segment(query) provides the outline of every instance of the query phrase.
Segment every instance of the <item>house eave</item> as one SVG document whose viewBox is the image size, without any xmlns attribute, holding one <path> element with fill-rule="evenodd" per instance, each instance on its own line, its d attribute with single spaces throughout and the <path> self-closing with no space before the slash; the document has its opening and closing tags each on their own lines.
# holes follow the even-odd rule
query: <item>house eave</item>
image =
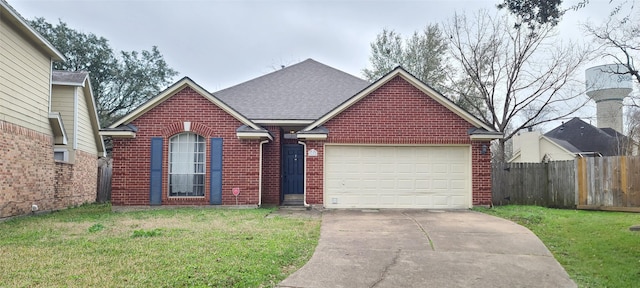
<svg viewBox="0 0 640 288">
<path fill-rule="evenodd" d="M 9 16 L 4 18 L 16 25 L 21 32 L 31 40 L 37 43 L 37 46 L 44 51 L 50 56 L 53 61 L 66 61 L 66 59 L 62 53 L 40 34 L 27 23 L 17 12 L 7 3 L 0 1 L 0 18 L 5 17 L 5 13 Z"/>
<path fill-rule="evenodd" d="M 48 116 L 49 122 L 53 131 L 53 133 L 55 137 L 55 139 L 60 139 L 60 141 L 58 141 L 54 140 L 56 145 L 57 144 L 62 145 L 67 145 L 68 141 L 68 140 L 64 126 L 62 120 L 61 114 L 57 112 L 50 112 Z"/>
<path fill-rule="evenodd" d="M 263 125 L 284 126 L 290 126 L 288 125 L 294 126 L 298 125 L 302 126 L 304 125 L 308 125 L 314 122 L 314 120 L 300 120 L 280 119 L 251 119 L 254 123 Z"/>
<path fill-rule="evenodd" d="M 236 132 L 236 136 L 239 138 L 237 139 L 250 140 L 268 139 L 272 142 L 273 138 L 269 132 Z"/>
<path fill-rule="evenodd" d="M 473 134 L 475 135 L 470 135 L 470 139 L 473 140 L 488 140 L 503 139 L 504 137 L 503 135 L 499 134 Z"/>
<path fill-rule="evenodd" d="M 304 140 L 326 140 L 328 136 L 328 134 L 322 133 L 315 134 L 305 133 L 298 133 L 297 135 L 297 139 Z"/>
<path fill-rule="evenodd" d="M 136 132 L 132 131 L 121 131 L 105 130 L 101 130 L 100 132 L 99 130 L 99 135 L 103 137 L 106 136 L 114 138 L 135 138 L 136 136 Z"/>
</svg>

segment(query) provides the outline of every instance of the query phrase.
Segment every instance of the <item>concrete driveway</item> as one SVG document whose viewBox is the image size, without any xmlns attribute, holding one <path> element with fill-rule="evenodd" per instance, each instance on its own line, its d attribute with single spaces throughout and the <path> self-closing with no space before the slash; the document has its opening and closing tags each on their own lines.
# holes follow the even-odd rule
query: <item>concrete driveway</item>
<svg viewBox="0 0 640 288">
<path fill-rule="evenodd" d="M 571 287 L 576 285 L 539 239 L 526 228 L 503 219 L 471 211 L 330 210 L 323 213 L 319 244 L 309 262 L 299 270 L 280 283 L 278 287 Z"/>
</svg>

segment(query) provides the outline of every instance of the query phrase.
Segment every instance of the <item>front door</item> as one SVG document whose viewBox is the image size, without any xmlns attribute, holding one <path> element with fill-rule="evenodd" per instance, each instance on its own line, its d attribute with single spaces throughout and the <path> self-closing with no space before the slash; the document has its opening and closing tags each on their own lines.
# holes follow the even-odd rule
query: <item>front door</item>
<svg viewBox="0 0 640 288">
<path fill-rule="evenodd" d="M 304 190 L 304 155 L 303 146 L 298 144 L 285 144 L 283 147 L 283 180 L 282 187 L 284 195 L 289 194 L 303 194 Z"/>
</svg>

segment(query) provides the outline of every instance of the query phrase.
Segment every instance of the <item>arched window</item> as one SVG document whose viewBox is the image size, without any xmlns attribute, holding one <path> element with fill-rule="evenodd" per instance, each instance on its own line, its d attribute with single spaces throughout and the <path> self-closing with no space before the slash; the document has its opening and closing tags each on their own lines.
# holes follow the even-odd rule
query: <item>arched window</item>
<svg viewBox="0 0 640 288">
<path fill-rule="evenodd" d="M 170 138 L 169 155 L 169 197 L 200 197 L 204 196 L 205 165 L 206 163 L 205 158 L 206 146 L 204 137 L 193 133 L 186 132 L 174 136 Z"/>
</svg>

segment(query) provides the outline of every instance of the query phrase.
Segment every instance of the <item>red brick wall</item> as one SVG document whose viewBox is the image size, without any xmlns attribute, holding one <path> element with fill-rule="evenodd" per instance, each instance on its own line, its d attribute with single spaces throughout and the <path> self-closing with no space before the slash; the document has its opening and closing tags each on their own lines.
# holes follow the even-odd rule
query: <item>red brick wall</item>
<svg viewBox="0 0 640 288">
<path fill-rule="evenodd" d="M 480 155 L 480 148 L 484 142 L 472 142 L 466 131 L 473 126 L 410 84 L 400 77 L 396 77 L 323 125 L 330 130 L 326 143 L 394 144 L 465 144 L 473 146 L 472 159 L 472 196 L 474 205 L 489 204 L 491 199 L 491 182 L 490 155 Z M 322 204 L 323 178 L 323 156 L 324 141 L 309 141 L 306 148 L 319 150 L 318 157 L 307 157 L 307 201 L 311 204 Z"/>
<path fill-rule="evenodd" d="M 75 150 L 75 164 L 59 162 L 55 163 L 56 180 L 54 187 L 54 206 L 60 209 L 80 205 L 86 203 L 92 203 L 96 201 L 97 193 L 97 166 L 98 159 L 97 155 L 92 154 L 79 150 Z"/>
<path fill-rule="evenodd" d="M 490 205 L 492 200 L 491 154 L 490 149 L 491 146 L 489 142 L 472 141 L 472 181 L 473 205 Z M 483 144 L 487 146 L 487 151 L 485 155 L 481 154 Z"/>
<path fill-rule="evenodd" d="M 264 144 L 263 151 L 263 181 L 262 200 L 263 204 L 280 204 L 281 178 L 281 135 L 282 135 L 280 127 L 266 127 L 271 133 L 274 138 L 274 140 L 268 143 Z"/>
<path fill-rule="evenodd" d="M 239 205 L 258 205 L 259 171 L 259 140 L 239 140 L 236 135 L 236 130 L 242 123 L 191 89 L 187 87 L 132 122 L 139 130 L 135 139 L 114 139 L 113 156 L 112 205 L 149 205 L 150 145 L 152 136 L 164 138 L 163 157 L 163 188 L 162 205 L 208 205 L 210 197 L 210 138 L 223 138 L 223 168 L 222 199 L 223 205 L 235 205 L 236 199 L 232 193 L 232 188 L 240 188 Z M 207 142 L 206 157 L 205 197 L 168 197 L 168 145 L 170 137 L 183 132 L 183 122 L 191 122 L 191 132 L 204 136 Z"/>
<path fill-rule="evenodd" d="M 39 205 L 40 210 L 54 210 L 53 202 L 55 177 L 52 136 L 41 133 L 4 121 L 0 121 L 0 218 L 31 213 L 31 204 Z"/>
<path fill-rule="evenodd" d="M 80 151 L 76 151 L 76 163 L 72 164 L 55 162 L 53 155 L 53 143 L 52 136 L 37 132 L 12 123 L 0 121 L 0 218 L 22 215 L 31 213 L 31 204 L 37 205 L 40 211 L 46 211 L 57 210 L 89 202 L 94 202 L 96 198 L 97 164 L 97 156 Z"/>
</svg>

